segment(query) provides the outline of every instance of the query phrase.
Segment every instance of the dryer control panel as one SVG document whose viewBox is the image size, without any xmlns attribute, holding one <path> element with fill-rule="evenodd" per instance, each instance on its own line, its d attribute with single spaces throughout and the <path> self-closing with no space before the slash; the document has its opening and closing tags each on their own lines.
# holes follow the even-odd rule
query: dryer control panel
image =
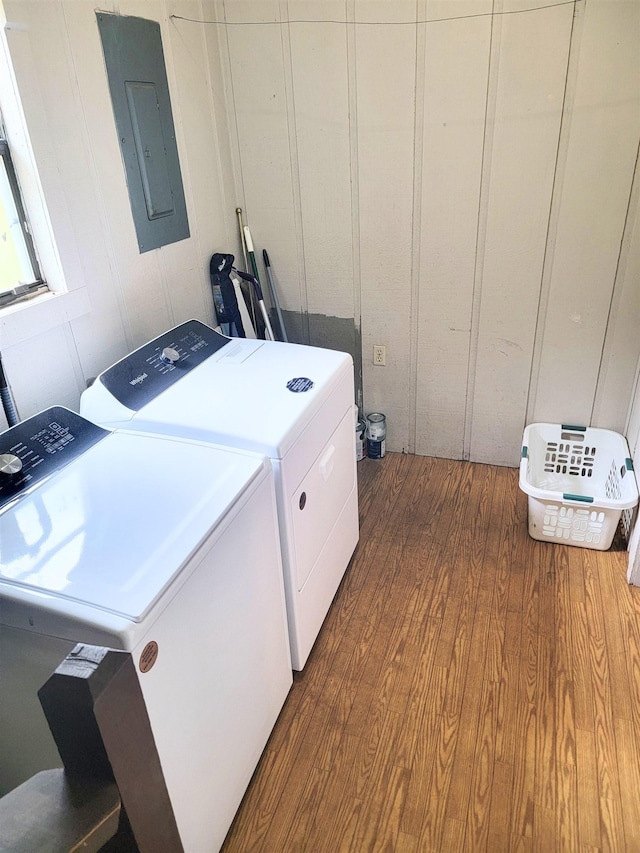
<svg viewBox="0 0 640 853">
<path fill-rule="evenodd" d="M 161 335 L 124 358 L 102 373 L 98 379 L 115 399 L 132 411 L 137 411 L 224 346 L 233 342 L 197 320 L 190 320 Z"/>
<path fill-rule="evenodd" d="M 0 511 L 24 492 L 30 490 L 40 482 L 81 455 L 90 447 L 110 434 L 108 430 L 99 427 L 77 414 L 62 407 L 52 407 L 0 433 Z"/>
</svg>

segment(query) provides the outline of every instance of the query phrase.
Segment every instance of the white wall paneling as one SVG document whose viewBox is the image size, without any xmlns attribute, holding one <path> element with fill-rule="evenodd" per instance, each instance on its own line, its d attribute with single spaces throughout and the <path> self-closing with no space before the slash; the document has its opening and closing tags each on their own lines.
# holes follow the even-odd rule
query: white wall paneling
<svg viewBox="0 0 640 853">
<path fill-rule="evenodd" d="M 591 421 L 604 343 L 612 306 L 617 269 L 638 150 L 640 119 L 638 97 L 640 90 L 640 3 L 590 0 L 576 11 L 584 15 L 575 89 L 570 110 L 566 161 L 560 183 L 556 188 L 558 213 L 549 271 L 549 295 L 540 342 L 540 363 L 530 407 L 533 419 L 587 424 Z M 609 423 L 609 415 L 601 410 L 599 419 L 603 426 Z M 632 391 L 627 384 L 626 399 Z M 632 365 L 636 357 L 629 352 Z"/>
<path fill-rule="evenodd" d="M 573 11 L 572 5 L 531 12 L 494 16 L 487 116 L 485 141 L 475 286 L 478 300 L 474 320 L 477 331 L 475 369 L 469 373 L 468 456 L 476 461 L 513 464 L 514 453 L 521 444 L 526 410 L 530 371 L 562 112 Z M 509 0 L 503 7 L 504 12 L 530 9 L 528 2 Z"/>
<path fill-rule="evenodd" d="M 62 325 L 42 333 L 36 337 L 3 350 L 3 366 L 9 378 L 13 398 L 18 414 L 22 418 L 53 405 L 60 405 L 74 409 L 84 386 L 80 364 L 68 325 Z M 52 370 L 53 355 L 65 355 L 61 358 L 56 358 L 55 370 Z M 23 367 L 28 364 L 28 371 Z"/>
<path fill-rule="evenodd" d="M 316 23 L 293 24 L 288 28 L 291 47 L 291 61 L 293 69 L 293 102 L 306 278 L 308 313 L 340 317 L 353 317 L 353 279 L 351 250 L 350 135 L 346 27 L 322 22 L 326 19 L 345 19 L 345 3 L 340 0 L 326 0 L 322 3 L 295 0 L 288 3 L 290 18 L 307 20 L 322 19 Z"/>
<path fill-rule="evenodd" d="M 282 4 L 275 0 L 260 3 L 225 2 L 224 7 L 225 20 L 235 23 L 226 28 L 225 39 L 228 55 L 228 91 L 232 98 L 232 110 L 229 122 L 238 155 L 236 177 L 239 196 L 229 212 L 235 219 L 235 207 L 242 207 L 245 224 L 250 226 L 257 256 L 260 257 L 262 248 L 267 248 L 280 285 L 279 296 L 283 309 L 303 311 L 307 298 L 302 252 L 297 249 L 302 246 L 302 231 L 296 162 L 295 133 L 292 126 L 294 109 L 289 63 L 289 28 L 280 25 Z M 286 6 L 283 12 L 286 21 Z"/>
<path fill-rule="evenodd" d="M 361 308 L 364 400 L 366 411 L 382 411 L 387 415 L 389 445 L 401 449 L 409 447 L 411 348 L 412 223 L 414 199 L 414 102 L 416 55 L 416 29 L 392 22 L 414 20 L 417 5 L 411 1 L 390 3 L 380 2 L 355 2 L 355 16 L 358 21 L 391 22 L 357 26 L 355 36 L 355 52 L 357 107 L 357 156 L 360 241 Z M 373 366 L 372 349 L 374 344 L 386 346 L 387 367 Z"/>
<path fill-rule="evenodd" d="M 623 430 L 633 395 L 640 345 L 638 184 L 637 161 L 640 136 L 640 4 L 635 0 L 575 0 L 557 5 L 535 0 L 175 0 L 117 0 L 102 8 L 160 21 L 191 232 L 191 238 L 142 256 L 138 253 L 92 0 L 1 0 L 14 29 L 6 30 L 67 288 L 85 292 L 72 311 L 60 308 L 48 319 L 34 310 L 32 333 L 23 319 L 32 308 L 0 316 L 0 346 L 23 415 L 48 404 L 52 393 L 32 379 L 46 345 L 56 370 L 55 397 L 76 403 L 84 381 L 133 346 L 190 316 L 213 320 L 207 261 L 215 250 L 240 255 L 235 209 L 241 205 L 258 250 L 269 249 L 282 304 L 302 341 L 352 348 L 363 364 L 365 411 L 382 410 L 388 416 L 388 448 L 516 466 L 523 426 L 527 420 L 580 421 Z M 387 346 L 387 367 L 372 365 L 372 344 Z M 32 337 L 34 361 L 26 357 Z"/>
<path fill-rule="evenodd" d="M 417 453 L 455 458 L 463 458 L 467 392 L 474 297 L 474 281 L 492 21 L 490 1 L 471 4 L 438 1 L 423 5 L 425 17 L 435 22 L 424 25 L 424 79 L 417 82 L 421 97 L 423 121 L 420 133 L 421 143 L 416 155 L 420 162 L 419 277 L 416 418 L 416 447 Z M 477 17 L 464 17 L 475 12 Z"/>
<path fill-rule="evenodd" d="M 640 238 L 640 171 L 637 160 L 620 250 L 608 318 L 592 417 L 592 424 L 624 432 L 628 410 L 629 387 L 633 387 L 636 366 L 640 357 Z"/>
</svg>

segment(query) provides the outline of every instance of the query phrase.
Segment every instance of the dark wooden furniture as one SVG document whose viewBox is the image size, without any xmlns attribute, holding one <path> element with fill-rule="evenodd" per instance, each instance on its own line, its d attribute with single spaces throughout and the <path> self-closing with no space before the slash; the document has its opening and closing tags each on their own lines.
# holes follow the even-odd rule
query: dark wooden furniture
<svg viewBox="0 0 640 853">
<path fill-rule="evenodd" d="M 91 851 L 105 850 L 114 853 L 179 853 L 183 850 L 133 659 L 129 653 L 80 644 L 71 652 L 39 691 L 39 697 L 64 765 L 64 769 L 45 771 L 35 776 L 0 800 L 0 851 L 15 853 L 65 853 L 76 850 Z"/>
</svg>

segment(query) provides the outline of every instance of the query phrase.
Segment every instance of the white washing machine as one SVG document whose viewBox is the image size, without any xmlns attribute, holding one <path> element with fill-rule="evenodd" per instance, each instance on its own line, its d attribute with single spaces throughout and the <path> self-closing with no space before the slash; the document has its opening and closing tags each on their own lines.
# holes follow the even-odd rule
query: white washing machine
<svg viewBox="0 0 640 853">
<path fill-rule="evenodd" d="M 96 423 L 195 438 L 259 452 L 271 457 L 275 477 L 293 669 L 302 670 L 357 543 L 359 534 L 353 405 L 354 399 L 353 361 L 348 354 L 324 349 L 285 343 L 223 337 L 204 324 L 193 319 L 159 336 L 102 373 L 81 398 L 81 412 Z"/>
<path fill-rule="evenodd" d="M 0 434 L 0 679 L 2 683 L 0 730 L 2 789 L 6 791 L 41 769 L 62 765 L 35 693 L 78 641 L 132 652 L 184 851 L 214 851 L 220 847 L 292 683 L 272 468 L 266 457 L 172 437 L 103 430 L 64 408 L 54 407 Z M 141 672 L 140 657 L 157 644 L 154 665 Z"/>
</svg>

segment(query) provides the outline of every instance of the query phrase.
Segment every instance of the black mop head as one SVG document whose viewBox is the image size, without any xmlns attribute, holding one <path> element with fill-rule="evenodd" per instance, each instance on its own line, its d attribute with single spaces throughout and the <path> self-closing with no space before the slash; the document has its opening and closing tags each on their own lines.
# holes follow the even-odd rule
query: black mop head
<svg viewBox="0 0 640 853">
<path fill-rule="evenodd" d="M 210 277 L 217 320 L 224 334 L 237 337 L 246 337 L 235 293 L 234 285 L 230 278 L 230 273 L 233 267 L 234 256 L 230 254 L 214 253 L 210 261 Z"/>
</svg>

